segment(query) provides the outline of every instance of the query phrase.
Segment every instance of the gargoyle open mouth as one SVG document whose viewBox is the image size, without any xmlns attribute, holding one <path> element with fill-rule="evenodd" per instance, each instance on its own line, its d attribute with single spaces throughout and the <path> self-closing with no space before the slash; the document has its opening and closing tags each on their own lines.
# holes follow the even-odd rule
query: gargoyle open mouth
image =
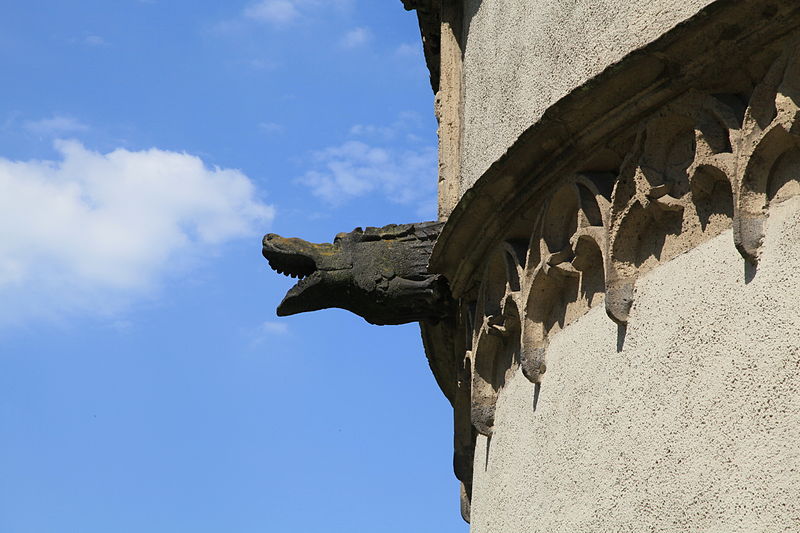
<svg viewBox="0 0 800 533">
<path fill-rule="evenodd" d="M 289 277 L 302 279 L 314 273 L 317 269 L 315 262 L 311 258 L 297 254 L 289 254 L 278 252 L 267 252 L 265 247 L 264 255 L 267 259 L 270 266 L 274 271 Z"/>
<path fill-rule="evenodd" d="M 314 307 L 309 301 L 314 299 L 310 295 L 304 296 L 306 290 L 319 284 L 323 278 L 323 271 L 331 268 L 330 264 L 318 265 L 319 261 L 329 261 L 334 254 L 333 245 L 310 243 L 301 239 L 285 238 L 275 234 L 268 234 L 263 239 L 262 253 L 273 270 L 290 278 L 299 278 L 299 280 L 288 292 L 278 308 L 278 316 L 284 316 L 294 314 Z"/>
<path fill-rule="evenodd" d="M 297 288 L 300 283 L 318 270 L 316 262 L 312 256 L 313 250 L 307 249 L 311 243 L 297 239 L 284 238 L 274 234 L 268 234 L 263 238 L 262 253 L 273 270 L 288 277 L 300 279 L 293 289 Z"/>
</svg>

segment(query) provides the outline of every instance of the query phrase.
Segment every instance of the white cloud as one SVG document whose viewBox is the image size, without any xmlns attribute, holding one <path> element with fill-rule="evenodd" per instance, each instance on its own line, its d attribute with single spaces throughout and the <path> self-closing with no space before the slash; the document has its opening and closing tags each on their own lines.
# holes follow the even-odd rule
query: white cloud
<svg viewBox="0 0 800 533">
<path fill-rule="evenodd" d="M 326 8 L 345 9 L 352 5 L 353 0 L 260 0 L 247 6 L 242 13 L 245 18 L 259 22 L 268 23 L 277 26 L 281 26 L 296 22 L 314 16 L 316 12 Z"/>
<path fill-rule="evenodd" d="M 349 133 L 353 136 L 383 140 L 388 141 L 398 138 L 401 134 L 405 134 L 406 139 L 415 143 L 420 141 L 419 137 L 410 131 L 417 130 L 422 126 L 422 119 L 416 112 L 402 112 L 394 122 L 389 125 L 359 124 L 351 126 Z"/>
<path fill-rule="evenodd" d="M 402 112 L 390 125 L 355 124 L 349 130 L 349 135 L 354 138 L 337 145 L 328 147 L 312 154 L 310 167 L 297 181 L 310 189 L 313 194 L 331 206 L 340 206 L 355 198 L 371 195 L 380 195 L 390 202 L 415 206 L 419 217 L 434 217 L 436 209 L 438 162 L 437 147 L 434 140 L 431 144 L 423 144 L 421 138 L 414 132 L 423 132 L 424 122 L 418 114 L 413 112 Z"/>
<path fill-rule="evenodd" d="M 295 1 L 291 0 L 263 0 L 244 9 L 244 17 L 258 21 L 276 24 L 283 24 L 294 21 L 300 16 L 300 12 L 297 7 Z"/>
<path fill-rule="evenodd" d="M 263 231 L 274 215 L 274 208 L 258 201 L 254 185 L 240 170 L 208 168 L 197 156 L 155 149 L 136 151 L 120 149 L 104 154 L 89 150 L 77 141 L 57 141 L 55 146 L 61 157 L 55 161 L 0 159 L 0 257 L 0 297 L 7 304 L 0 307 L 0 326 L 37 317 L 61 318 L 71 313 L 109 314 L 116 311 L 159 286 L 169 274 L 184 270 L 195 261 L 214 253 L 215 247 L 228 241 Z"/>
<path fill-rule="evenodd" d="M 350 135 L 356 136 L 373 137 L 381 137 L 385 139 L 392 139 L 396 137 L 396 129 L 390 126 L 379 126 L 368 124 L 357 124 L 352 126 L 349 131 Z"/>
<path fill-rule="evenodd" d="M 279 133 L 283 131 L 283 126 L 275 122 L 266 121 L 268 122 L 262 122 L 258 124 L 259 129 L 263 132 L 267 134 L 275 134 Z"/>
<path fill-rule="evenodd" d="M 371 39 L 372 35 L 371 31 L 367 28 L 362 27 L 358 27 L 347 32 L 343 37 L 340 44 L 345 48 L 355 48 L 364 45 Z"/>
<path fill-rule="evenodd" d="M 24 121 L 23 128 L 31 133 L 44 136 L 54 136 L 61 135 L 65 133 L 72 133 L 86 131 L 90 128 L 87 125 L 72 117 L 58 114 L 49 118 L 32 121 Z"/>
<path fill-rule="evenodd" d="M 418 44 L 402 43 L 395 49 L 395 54 L 400 57 L 409 57 L 413 58 L 422 57 L 422 46 Z"/>
<path fill-rule="evenodd" d="M 281 322 L 267 321 L 262 324 L 260 329 L 262 334 L 279 335 L 284 335 L 289 332 L 289 328 L 287 323 Z"/>
<path fill-rule="evenodd" d="M 261 58 L 251 58 L 253 59 L 244 60 L 241 62 L 250 68 L 257 71 L 263 71 L 276 69 L 280 66 L 280 62 L 273 60 Z"/>
<path fill-rule="evenodd" d="M 282 337 L 287 337 L 290 333 L 289 323 L 280 321 L 267 321 L 247 331 L 246 334 L 249 338 L 249 344 L 250 348 L 257 348 L 266 343 L 275 343 L 277 338 Z"/>
<path fill-rule="evenodd" d="M 89 35 L 84 39 L 84 43 L 90 46 L 102 46 L 107 44 L 107 41 L 103 37 L 96 35 Z"/>
<path fill-rule="evenodd" d="M 419 209 L 426 213 L 430 208 L 432 198 L 435 203 L 437 178 L 437 152 L 435 147 L 398 148 L 374 145 L 359 141 L 350 140 L 340 145 L 327 148 L 317 152 L 313 155 L 314 165 L 298 181 L 309 188 L 313 194 L 333 206 L 339 206 L 354 198 L 372 194 L 380 194 L 390 201 L 396 203 L 423 206 Z"/>
</svg>

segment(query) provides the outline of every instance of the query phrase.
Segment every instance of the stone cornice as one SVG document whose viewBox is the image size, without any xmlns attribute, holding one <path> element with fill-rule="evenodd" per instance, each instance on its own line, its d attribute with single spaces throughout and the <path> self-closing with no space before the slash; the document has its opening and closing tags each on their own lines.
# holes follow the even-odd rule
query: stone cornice
<svg viewBox="0 0 800 533">
<path fill-rule="evenodd" d="M 732 228 L 734 244 L 745 260 L 745 282 L 755 277 L 771 207 L 799 194 L 796 169 L 800 161 L 800 5 L 795 1 L 720 0 L 649 45 L 633 53 L 551 107 L 464 195 L 444 226 L 432 254 L 429 271 L 446 275 L 459 310 L 455 317 L 434 325 L 422 323 L 425 346 L 435 377 L 454 407 L 454 470 L 462 485 L 462 512 L 468 521 L 476 437 L 493 435 L 495 407 L 503 393 L 506 375 L 519 369 L 534 385 L 532 406 L 536 408 L 539 388 L 546 379 L 549 339 L 595 306 L 604 305 L 609 316 L 619 324 L 617 343 L 624 337 L 638 277 Z"/>
<path fill-rule="evenodd" d="M 632 53 L 562 99 L 547 110 L 542 119 L 525 131 L 514 144 L 464 195 L 449 218 L 435 247 L 431 260 L 431 271 L 445 274 L 456 297 L 470 290 L 489 250 L 508 236 L 509 228 L 523 220 L 533 198 L 558 182 L 564 175 L 592 168 L 582 168 L 609 138 L 625 136 L 631 125 L 693 88 L 725 92 L 732 72 L 787 33 L 800 26 L 800 5 L 791 0 L 775 2 L 719 0 L 656 41 Z"/>
</svg>

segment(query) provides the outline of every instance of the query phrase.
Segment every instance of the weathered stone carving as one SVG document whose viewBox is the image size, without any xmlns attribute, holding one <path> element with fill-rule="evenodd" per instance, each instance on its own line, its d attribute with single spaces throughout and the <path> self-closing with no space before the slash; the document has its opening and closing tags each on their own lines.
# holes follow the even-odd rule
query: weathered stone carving
<svg viewBox="0 0 800 533">
<path fill-rule="evenodd" d="M 549 332 L 555 327 L 559 329 L 604 298 L 607 312 L 617 323 L 626 324 L 633 299 L 636 279 L 652 268 L 733 227 L 736 246 L 747 260 L 756 262 L 769 204 L 800 192 L 797 179 L 789 170 L 800 162 L 800 137 L 796 120 L 800 113 L 800 57 L 793 46 L 772 65 L 764 80 L 755 87 L 747 105 L 740 94 L 702 94 L 694 90 L 642 122 L 617 170 L 582 172 L 563 178 L 561 186 L 536 202 L 525 259 L 514 261 L 512 257 L 519 257 L 520 239 L 503 242 L 494 254 L 505 253 L 511 274 L 502 276 L 506 291 L 495 291 L 494 303 L 482 302 L 480 309 L 502 309 L 507 301 L 514 301 L 521 312 L 522 351 L 519 362 L 530 381 L 539 382 L 546 367 L 543 358 Z M 474 320 L 475 341 L 484 339 L 499 319 L 494 311 L 481 313 Z M 499 271 L 486 268 L 477 291 L 484 296 L 491 286 L 501 284 Z"/>
<path fill-rule="evenodd" d="M 425 222 L 413 224 L 390 225 L 379 228 L 357 228 L 352 232 L 338 234 L 332 243 L 317 244 L 294 238 L 284 238 L 274 234 L 267 234 L 263 240 L 263 255 L 275 271 L 300 280 L 287 294 L 277 309 L 278 316 L 284 316 L 334 307 L 345 309 L 359 315 L 372 324 L 385 325 L 424 321 L 438 321 L 451 314 L 452 302 L 444 276 L 429 273 L 427 266 L 429 255 L 443 223 Z"/>
<path fill-rule="evenodd" d="M 757 264 L 768 216 L 770 203 L 782 201 L 800 192 L 796 170 L 800 161 L 800 57 L 798 48 L 791 46 L 771 67 L 762 83 L 754 91 L 737 141 L 736 160 L 736 201 L 734 219 L 734 237 L 737 248 L 744 257 L 753 264 Z"/>
<path fill-rule="evenodd" d="M 483 257 L 482 263 L 472 265 L 467 258 L 449 272 L 461 279 L 457 293 L 460 319 L 456 334 L 465 336 L 464 352 L 456 355 L 460 369 L 455 405 L 456 476 L 463 482 L 462 499 L 469 500 L 472 466 L 467 459 L 477 434 L 493 436 L 495 406 L 510 372 L 519 370 L 538 387 L 545 382 L 548 338 L 590 309 L 603 303 L 610 318 L 623 326 L 630 320 L 638 278 L 659 265 L 732 228 L 734 244 L 751 267 L 756 267 L 771 205 L 800 193 L 800 45 L 790 44 L 781 52 L 767 53 L 750 78 L 734 79 L 724 90 L 691 89 L 632 124 L 628 132 L 606 143 L 596 161 L 560 174 L 528 198 L 529 205 L 501 227 L 495 219 L 487 229 L 501 236 Z M 487 195 L 473 200 L 500 207 L 503 199 Z M 472 273 L 462 278 L 465 265 Z M 462 501 L 463 508 L 469 510 L 469 501 Z"/>
<path fill-rule="evenodd" d="M 733 207 L 730 181 L 734 171 L 733 140 L 739 131 L 741 120 L 738 99 L 733 95 L 704 95 L 691 93 L 645 122 L 640 128 L 632 149 L 623 163 L 615 184 L 610 213 L 606 273 L 606 308 L 610 317 L 621 324 L 626 324 L 632 303 L 636 278 L 645 272 L 729 228 Z"/>
</svg>

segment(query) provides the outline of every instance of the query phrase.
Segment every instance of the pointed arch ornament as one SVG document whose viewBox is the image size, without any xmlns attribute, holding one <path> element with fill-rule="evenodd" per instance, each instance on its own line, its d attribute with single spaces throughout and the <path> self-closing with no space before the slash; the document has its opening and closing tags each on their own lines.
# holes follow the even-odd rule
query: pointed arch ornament
<svg viewBox="0 0 800 533">
<path fill-rule="evenodd" d="M 800 192 L 800 6 L 781 1 L 770 8 L 750 2 L 721 2 L 610 69 L 552 106 L 462 198 L 445 225 L 431 255 L 430 270 L 447 278 L 458 309 L 454 319 L 436 326 L 422 324 L 429 360 L 453 377 L 443 388 L 455 410 L 455 471 L 462 484 L 462 510 L 468 520 L 476 435 L 492 438 L 495 408 L 507 378 L 519 369 L 537 388 L 547 382 L 547 348 L 551 337 L 593 308 L 601 305 L 622 330 L 635 318 L 636 280 L 660 265 L 732 229 L 732 242 L 755 276 L 771 206 Z M 441 344 L 433 337 L 456 339 Z"/>
</svg>

